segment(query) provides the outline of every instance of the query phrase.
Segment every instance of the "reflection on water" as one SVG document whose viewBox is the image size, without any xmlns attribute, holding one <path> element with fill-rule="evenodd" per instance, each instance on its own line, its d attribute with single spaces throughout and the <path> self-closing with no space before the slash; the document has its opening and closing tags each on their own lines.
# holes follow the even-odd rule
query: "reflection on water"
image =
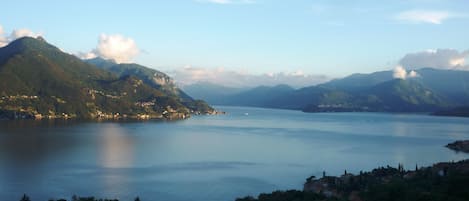
<svg viewBox="0 0 469 201">
<path fill-rule="evenodd" d="M 98 139 L 99 153 L 98 163 L 104 168 L 115 168 L 132 167 L 133 163 L 134 151 L 134 145 L 133 134 L 125 132 L 125 130 L 121 128 L 119 124 L 105 124 L 100 127 Z M 106 192 L 112 192 L 116 189 L 126 190 L 130 188 L 126 184 L 125 180 L 129 177 L 128 173 L 124 171 L 118 174 L 115 174 L 110 171 L 104 171 L 102 177 L 104 186 L 103 187 Z"/>
<path fill-rule="evenodd" d="M 134 143 L 133 137 L 131 133 L 127 133 L 117 124 L 106 124 L 100 128 L 99 135 L 100 158 L 101 166 L 110 168 L 125 167 L 130 167 L 133 163 L 133 155 Z"/>
<path fill-rule="evenodd" d="M 323 169 L 329 174 L 340 174 L 346 169 L 350 172 L 357 172 L 384 165 L 396 165 L 401 162 L 407 167 L 429 165 L 435 162 L 465 159 L 468 155 L 453 152 L 443 147 L 446 143 L 459 139 L 469 139 L 468 118 L 447 118 L 413 115 L 400 115 L 368 113 L 310 114 L 293 111 L 235 107 L 224 107 L 229 115 L 211 116 L 197 116 L 184 121 L 170 122 L 105 122 L 43 121 L 0 121 L 0 200 L 17 200 L 25 191 L 35 200 L 46 200 L 50 198 L 69 198 L 72 194 L 114 197 L 129 201 L 138 195 L 144 200 L 184 201 L 188 200 L 215 201 L 233 200 L 237 197 L 280 189 L 301 188 L 305 178 L 311 175 L 321 176 Z"/>
</svg>

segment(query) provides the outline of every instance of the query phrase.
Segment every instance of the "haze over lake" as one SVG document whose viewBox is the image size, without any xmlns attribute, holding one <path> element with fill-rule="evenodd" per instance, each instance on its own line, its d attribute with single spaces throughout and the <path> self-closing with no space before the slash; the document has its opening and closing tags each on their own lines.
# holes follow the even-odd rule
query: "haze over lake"
<svg viewBox="0 0 469 201">
<path fill-rule="evenodd" d="M 448 150 L 443 146 L 455 140 L 469 138 L 469 119 L 406 114 L 358 113 L 304 113 L 297 111 L 236 107 L 218 107 L 228 115 L 208 116 L 195 116 L 186 120 L 170 122 L 147 121 L 143 122 L 9 121 L 0 121 L 0 200 L 18 200 L 24 192 L 34 200 L 45 200 L 51 198 L 69 198 L 73 195 L 105 197 L 130 200 L 139 195 L 144 200 L 179 201 L 187 200 L 204 201 L 228 201 L 239 197 L 282 189 L 301 189 L 305 179 L 311 175 L 322 175 L 323 170 L 332 175 L 342 174 L 345 170 L 355 173 L 361 170 L 370 170 L 378 166 L 403 164 L 408 169 L 414 169 L 415 165 L 426 166 L 436 162 L 466 159 L 469 155 Z"/>
</svg>

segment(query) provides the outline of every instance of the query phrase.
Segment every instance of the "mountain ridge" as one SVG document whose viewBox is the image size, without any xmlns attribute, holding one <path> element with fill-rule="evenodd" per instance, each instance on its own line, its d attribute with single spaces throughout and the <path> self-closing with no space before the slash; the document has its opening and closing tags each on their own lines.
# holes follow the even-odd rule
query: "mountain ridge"
<svg viewBox="0 0 469 201">
<path fill-rule="evenodd" d="M 204 105 L 205 103 L 200 100 L 194 100 L 191 96 L 187 95 L 184 91 L 177 87 L 174 80 L 170 77 L 164 73 L 155 69 L 138 64 L 134 63 L 121 63 L 119 64 L 111 60 L 108 60 L 98 57 L 92 59 L 84 60 L 87 63 L 92 64 L 101 69 L 114 73 L 119 77 L 131 75 L 135 76 L 140 79 L 145 83 L 157 89 L 161 90 L 174 97 L 176 97 L 187 107 L 191 109 L 196 110 L 197 109 L 196 105 Z M 204 106 L 207 110 L 209 108 Z M 209 112 L 207 111 L 201 111 L 204 112 Z"/>
<path fill-rule="evenodd" d="M 335 79 L 328 82 L 312 86 L 305 87 L 288 92 L 284 92 L 280 90 L 275 90 L 276 86 L 268 87 L 258 87 L 239 92 L 223 98 L 223 101 L 211 102 L 213 104 L 275 108 L 286 109 L 301 110 L 307 112 L 427 112 L 429 113 L 442 110 L 446 110 L 455 107 L 463 106 L 469 102 L 469 71 L 445 70 L 430 68 L 424 68 L 415 70 L 419 76 L 402 80 L 393 78 L 393 71 L 382 71 L 366 74 L 353 74 L 340 79 Z M 212 97 L 212 101 L 217 99 Z"/>
<path fill-rule="evenodd" d="M 63 52 L 58 48 L 48 43 L 42 38 L 23 37 L 14 41 L 0 49 L 0 118 L 4 119 L 25 118 L 159 118 L 164 119 L 187 118 L 192 113 L 211 113 L 215 111 L 202 101 L 195 101 L 189 97 L 182 98 L 176 94 L 171 94 L 164 90 L 145 83 L 136 75 L 130 73 L 120 76 L 115 73 L 85 62 L 74 56 Z M 186 102 L 182 102 L 183 98 Z"/>
</svg>

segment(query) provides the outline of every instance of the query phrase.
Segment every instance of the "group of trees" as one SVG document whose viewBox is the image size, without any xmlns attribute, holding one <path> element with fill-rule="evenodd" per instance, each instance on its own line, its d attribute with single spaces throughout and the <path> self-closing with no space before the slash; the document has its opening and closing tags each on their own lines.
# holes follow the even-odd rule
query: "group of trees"
<svg viewBox="0 0 469 201">
<path fill-rule="evenodd" d="M 405 171 L 400 164 L 398 168 L 386 167 L 377 168 L 370 172 L 362 172 L 358 175 L 354 176 L 346 177 L 347 181 L 342 180 L 338 177 L 327 176 L 331 181 L 327 183 L 336 194 L 328 197 L 321 192 L 317 193 L 306 191 L 299 191 L 295 190 L 285 191 L 277 191 L 267 194 L 260 194 L 257 198 L 249 196 L 243 198 L 239 198 L 235 201 L 334 201 L 341 200 L 384 201 L 465 201 L 469 200 L 469 160 L 453 163 L 449 163 L 439 167 L 438 166 L 418 168 L 414 171 Z M 310 177 L 307 182 L 311 182 L 315 177 Z"/>
</svg>

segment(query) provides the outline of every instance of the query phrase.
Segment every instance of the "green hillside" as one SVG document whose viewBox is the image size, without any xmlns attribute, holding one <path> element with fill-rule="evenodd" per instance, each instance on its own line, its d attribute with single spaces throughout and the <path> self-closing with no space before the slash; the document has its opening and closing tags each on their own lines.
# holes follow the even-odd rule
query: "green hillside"
<svg viewBox="0 0 469 201">
<path fill-rule="evenodd" d="M 120 77 L 130 76 L 134 76 L 142 80 L 146 84 L 165 93 L 166 95 L 178 100 L 181 104 L 198 113 L 209 113 L 213 112 L 213 108 L 210 107 L 205 101 L 199 100 L 195 100 L 185 93 L 185 92 L 178 88 L 172 78 L 165 74 L 161 72 L 154 69 L 137 64 L 118 64 L 111 60 L 106 60 L 102 58 L 98 57 L 97 58 L 86 60 L 87 63 L 92 64 L 101 69 L 112 72 Z"/>
<path fill-rule="evenodd" d="M 47 43 L 43 38 L 37 38 L 23 37 L 0 49 L 0 117 L 4 119 L 21 118 L 185 118 L 194 112 L 199 112 L 197 105 L 202 105 L 190 99 L 179 97 L 175 94 L 168 93 L 166 90 L 149 85 L 137 76 L 129 74 L 124 76 L 117 75 L 113 72 L 98 68 L 79 59 L 72 55 L 62 52 L 56 47 Z M 211 108 L 201 107 L 204 112 L 211 112 Z M 189 103 L 195 106 L 191 108 L 187 107 Z"/>
</svg>

